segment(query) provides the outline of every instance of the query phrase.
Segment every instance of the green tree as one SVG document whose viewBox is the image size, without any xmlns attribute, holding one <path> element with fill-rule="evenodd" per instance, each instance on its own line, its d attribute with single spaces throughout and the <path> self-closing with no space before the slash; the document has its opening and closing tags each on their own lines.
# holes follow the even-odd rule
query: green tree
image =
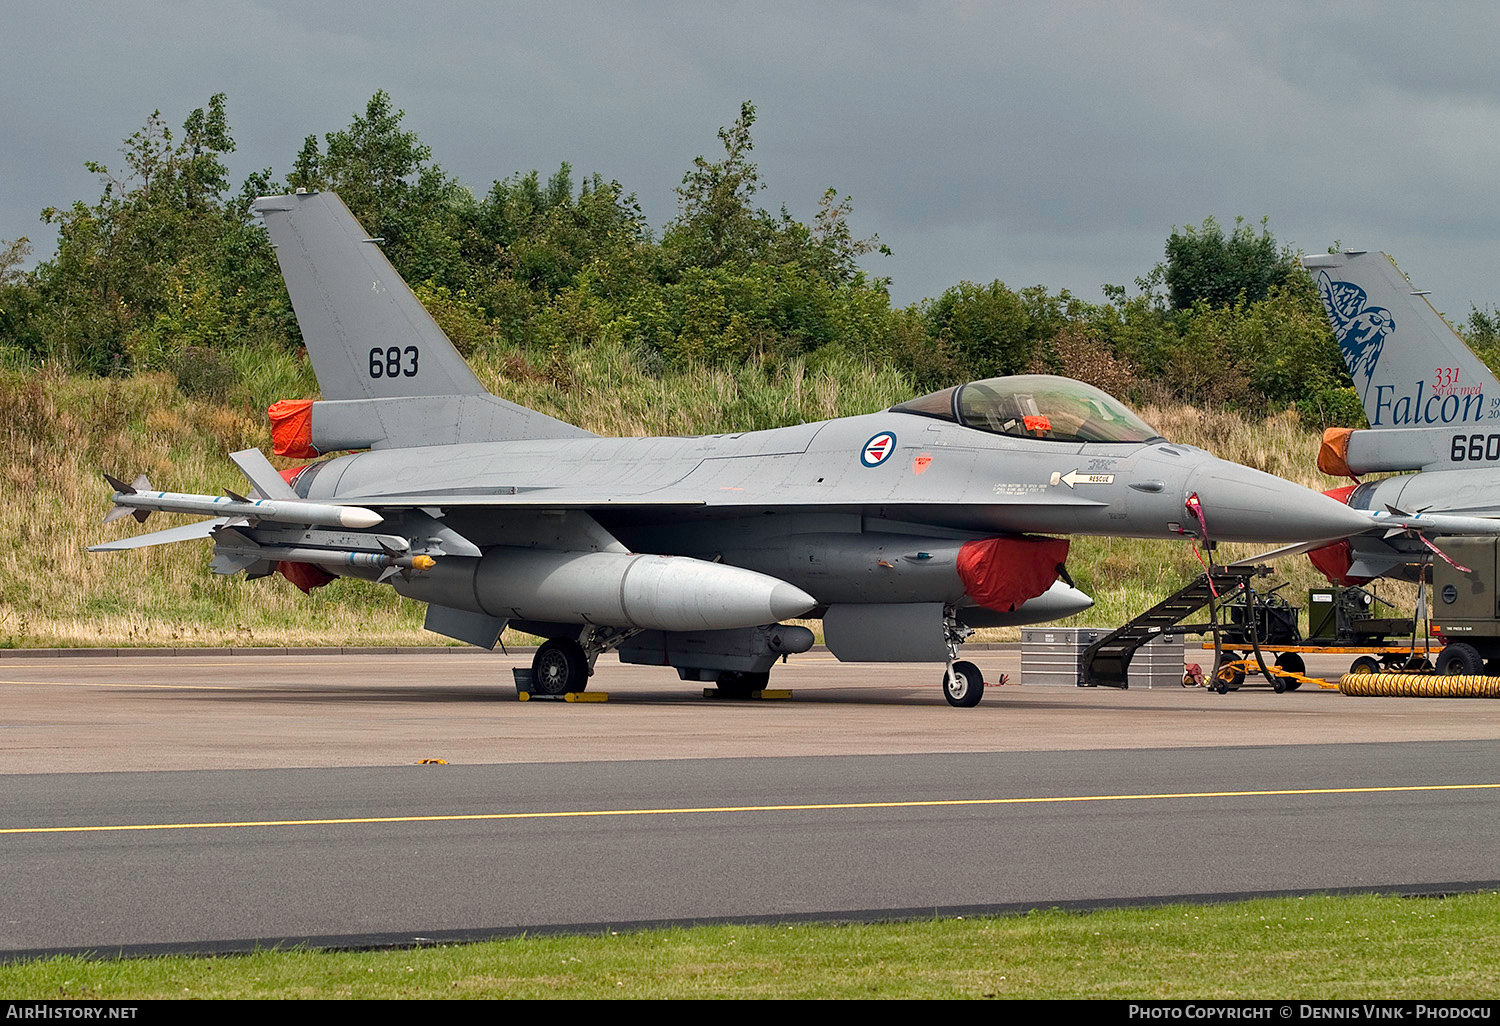
<svg viewBox="0 0 1500 1026">
<path fill-rule="evenodd" d="M 403 110 L 394 108 L 388 94 L 379 89 L 345 129 L 325 135 L 326 150 L 319 155 L 314 140 L 306 139 L 295 161 L 294 180 L 314 182 L 337 193 L 366 230 L 383 241 L 384 254 L 409 281 L 433 279 L 452 288 L 464 287 L 463 261 L 459 246 L 460 224 L 474 213 L 474 198 L 431 161 L 431 151 L 414 132 L 402 129 Z"/>
<path fill-rule="evenodd" d="M 1040 284 L 1017 292 L 997 280 L 983 286 L 966 281 L 946 291 L 923 310 L 931 339 L 956 362 L 962 380 L 1021 373 L 1036 360 L 1041 343 L 1056 334 L 1063 326 L 1076 303 L 1065 290 L 1053 296 Z M 928 381 L 923 386 L 940 384 Z"/>
<path fill-rule="evenodd" d="M 274 272 L 275 261 L 263 232 L 251 223 L 245 193 L 269 186 L 268 171 L 253 177 L 238 197 L 225 197 L 229 176 L 222 157 L 233 150 L 224 94 L 215 94 L 206 106 L 189 113 L 179 142 L 158 111 L 124 141 L 119 171 L 92 160 L 86 166 L 100 176 L 104 191 L 97 203 L 43 210 L 43 218 L 59 228 L 55 256 L 39 265 L 32 279 L 40 302 L 32 322 L 37 354 L 55 357 L 70 365 L 101 373 L 165 363 L 186 344 L 237 344 L 253 339 L 285 339 L 290 326 L 284 289 Z"/>
<path fill-rule="evenodd" d="M 728 262 L 742 267 L 761 256 L 776 235 L 775 218 L 752 205 L 753 196 L 764 187 L 757 165 L 748 159 L 754 144 L 750 132 L 755 120 L 755 104 L 744 101 L 738 118 L 732 125 L 717 132 L 724 151 L 723 159 L 714 163 L 699 155 L 677 189 L 680 215 L 667 228 L 662 242 L 681 265 L 713 269 Z"/>
<path fill-rule="evenodd" d="M 31 254 L 32 246 L 28 238 L 22 237 L 13 241 L 0 243 L 0 360 L 7 358 L 24 361 L 35 357 L 42 341 L 37 330 L 36 317 L 39 300 L 30 275 L 22 270 L 22 266 Z"/>
<path fill-rule="evenodd" d="M 1470 315 L 1461 333 L 1467 343 L 1492 371 L 1500 371 L 1500 311 L 1493 308 L 1487 311 L 1472 305 Z"/>
<path fill-rule="evenodd" d="M 1211 215 L 1199 227 L 1174 228 L 1166 243 L 1166 260 L 1160 271 L 1159 279 L 1165 282 L 1172 310 L 1188 310 L 1201 301 L 1218 308 L 1232 304 L 1243 293 L 1246 300 L 1253 303 L 1264 299 L 1274 285 L 1282 284 L 1299 268 L 1295 255 L 1289 248 L 1279 249 L 1267 226 L 1269 218 L 1263 218 L 1259 235 L 1241 216 L 1236 218 L 1234 231 L 1228 236 Z"/>
</svg>

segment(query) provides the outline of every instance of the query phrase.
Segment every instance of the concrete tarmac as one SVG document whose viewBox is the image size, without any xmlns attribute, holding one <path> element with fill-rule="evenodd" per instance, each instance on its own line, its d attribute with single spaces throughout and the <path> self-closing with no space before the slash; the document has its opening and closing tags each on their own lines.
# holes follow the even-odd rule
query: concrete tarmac
<svg viewBox="0 0 1500 1026">
<path fill-rule="evenodd" d="M 979 707 L 951 709 L 941 695 L 934 665 L 840 664 L 825 652 L 801 655 L 773 671 L 772 686 L 793 690 L 790 701 L 733 702 L 704 700 L 701 686 L 677 680 L 674 671 L 602 659 L 589 689 L 610 694 L 608 703 L 517 702 L 510 668 L 529 664 L 530 654 L 227 657 L 219 655 L 0 661 L 0 773 L 402 765 L 439 758 L 455 764 L 655 759 L 1313 744 L 1383 741 L 1500 739 L 1500 701 L 1353 698 L 1307 686 L 1285 695 L 1257 686 L 1222 695 L 1199 689 L 1086 689 L 1015 684 L 988 688 Z M 1020 679 L 1017 649 L 976 653 L 987 679 Z M 1337 677 L 1348 657 L 1315 657 L 1308 669 Z"/>
<path fill-rule="evenodd" d="M 1341 888 L 1428 890 L 1500 881 L 1500 701 L 1353 698 L 1308 687 L 1285 695 L 1251 687 L 1226 695 L 1180 688 L 1115 690 L 1015 685 L 991 688 L 974 710 L 946 705 L 929 666 L 840 665 L 821 652 L 793 658 L 773 679 L 795 693 L 791 701 L 709 701 L 669 670 L 602 663 L 590 687 L 611 693 L 607 704 L 518 703 L 509 674 L 528 654 L 236 657 L 195 655 L 0 661 L 0 953 L 83 948 L 228 950 L 254 940 L 397 941 L 552 926 L 733 917 L 832 916 L 918 909 L 966 910 L 1193 895 Z M 1018 651 L 978 653 L 987 677 L 1018 673 Z M 1333 675 L 1346 664 L 1333 656 L 1309 667 Z"/>
</svg>

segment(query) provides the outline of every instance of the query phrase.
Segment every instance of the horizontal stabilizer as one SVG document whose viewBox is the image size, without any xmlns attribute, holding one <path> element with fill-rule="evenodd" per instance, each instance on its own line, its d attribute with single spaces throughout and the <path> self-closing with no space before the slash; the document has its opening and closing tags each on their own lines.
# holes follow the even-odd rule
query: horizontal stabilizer
<svg viewBox="0 0 1500 1026">
<path fill-rule="evenodd" d="M 1325 539 L 1294 544 L 1281 547 L 1237 560 L 1227 565 L 1233 567 L 1251 566 L 1272 561 L 1294 555 L 1303 554 L 1333 544 L 1338 544 Z"/>
<path fill-rule="evenodd" d="M 119 551 L 205 538 L 212 536 L 213 532 L 226 522 L 225 518 L 214 519 L 123 539 L 112 542 L 88 547 L 88 551 L 94 552 L 107 551 Z"/>
</svg>

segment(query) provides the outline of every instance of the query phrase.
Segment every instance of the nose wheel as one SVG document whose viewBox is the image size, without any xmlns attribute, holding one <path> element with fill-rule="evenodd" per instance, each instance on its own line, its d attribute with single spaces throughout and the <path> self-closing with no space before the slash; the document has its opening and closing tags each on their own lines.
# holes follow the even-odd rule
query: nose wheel
<svg viewBox="0 0 1500 1026">
<path fill-rule="evenodd" d="M 945 673 L 943 683 L 944 697 L 951 706 L 965 708 L 976 706 L 983 696 L 984 684 L 981 672 L 975 664 L 965 661 L 959 661 L 951 664 Z"/>
</svg>

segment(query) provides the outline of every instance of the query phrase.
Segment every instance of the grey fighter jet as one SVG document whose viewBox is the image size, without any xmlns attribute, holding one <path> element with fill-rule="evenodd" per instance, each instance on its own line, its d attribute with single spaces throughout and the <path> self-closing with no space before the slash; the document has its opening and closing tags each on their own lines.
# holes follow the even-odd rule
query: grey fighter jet
<svg viewBox="0 0 1500 1026">
<path fill-rule="evenodd" d="M 1329 491 L 1385 528 L 1310 551 L 1314 564 L 1335 583 L 1360 583 L 1383 576 L 1416 580 L 1440 549 L 1429 540 L 1430 535 L 1492 535 L 1500 532 L 1500 426 L 1500 382 L 1386 253 L 1351 251 L 1303 256 L 1302 262 L 1313 275 L 1370 424 L 1369 430 L 1328 429 L 1317 464 L 1325 473 L 1356 479 L 1369 474 L 1416 471 Z M 1391 517 L 1405 518 L 1412 529 L 1398 530 Z"/>
<path fill-rule="evenodd" d="M 256 493 L 218 497 L 154 492 L 145 480 L 115 483 L 115 514 L 144 517 L 154 510 L 221 513 L 206 522 L 96 547 L 118 549 L 195 537 L 213 538 L 217 572 L 263 576 L 279 570 L 308 587 L 308 573 L 382 580 L 427 606 L 427 629 L 488 649 L 508 624 L 546 639 L 533 663 L 535 689 L 551 694 L 582 690 L 600 653 L 614 649 L 623 662 L 673 666 L 684 680 L 713 681 L 722 694 L 762 689 L 777 658 L 809 649 L 814 635 L 786 618 L 821 617 L 828 647 L 841 660 L 943 663 L 943 693 L 953 706 L 973 706 L 984 690 L 979 669 L 956 658 L 975 627 L 1039 622 L 1069 616 L 1092 603 L 1065 576 L 1066 533 L 1280 542 L 1338 538 L 1368 528 L 1368 517 L 1314 491 L 1164 439 L 1117 400 L 1089 385 L 1048 375 L 990 379 L 956 386 L 868 415 L 769 430 L 702 437 L 604 438 L 488 393 L 342 203 L 330 193 L 300 193 L 256 200 L 278 256 L 323 398 L 307 405 L 300 440 L 308 454 L 360 451 L 311 463 L 283 481 L 257 449 L 234 455 Z"/>
</svg>

